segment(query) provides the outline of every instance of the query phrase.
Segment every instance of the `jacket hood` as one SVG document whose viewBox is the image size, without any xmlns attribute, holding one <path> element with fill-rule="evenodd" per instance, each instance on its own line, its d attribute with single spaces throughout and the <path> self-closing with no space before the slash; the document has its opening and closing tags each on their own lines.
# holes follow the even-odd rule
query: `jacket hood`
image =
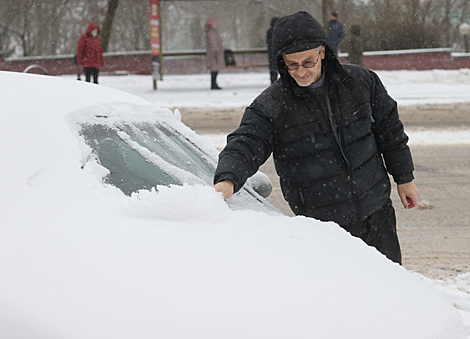
<svg viewBox="0 0 470 339">
<path fill-rule="evenodd" d="M 211 31 L 217 31 L 216 20 L 213 18 L 208 18 L 205 25 L 205 30 L 206 32 Z"/>
<path fill-rule="evenodd" d="M 214 18 L 208 18 L 206 21 L 206 25 L 209 25 L 216 26 L 216 19 Z"/>
<path fill-rule="evenodd" d="M 91 22 L 88 26 L 87 31 L 86 29 L 86 34 L 89 35 L 90 35 L 92 30 L 95 30 L 93 29 L 98 28 L 98 33 L 100 32 L 99 25 L 96 23 L 95 22 Z"/>
<path fill-rule="evenodd" d="M 273 28 L 277 22 L 278 22 L 280 18 L 278 17 L 274 17 L 271 19 L 271 23 L 270 27 Z"/>
<path fill-rule="evenodd" d="M 278 67 L 279 73 L 284 80 L 292 78 L 288 72 L 285 64 L 282 55 L 296 53 L 316 48 L 320 46 L 325 46 L 325 57 L 322 62 L 324 65 L 324 69 L 328 72 L 332 71 L 336 73 L 342 73 L 344 72 L 330 45 L 327 35 L 321 24 L 307 12 L 302 11 L 282 17 L 274 26 L 272 40 L 273 46 L 273 50 Z"/>
</svg>

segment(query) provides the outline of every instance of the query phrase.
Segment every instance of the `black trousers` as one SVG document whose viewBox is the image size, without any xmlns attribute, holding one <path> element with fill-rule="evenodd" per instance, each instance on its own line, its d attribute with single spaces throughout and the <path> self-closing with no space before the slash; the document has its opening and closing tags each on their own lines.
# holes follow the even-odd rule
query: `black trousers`
<svg viewBox="0 0 470 339">
<path fill-rule="evenodd" d="M 85 78 L 86 82 L 90 82 L 91 78 L 92 75 L 93 77 L 93 82 L 96 84 L 98 84 L 98 77 L 99 69 L 97 68 L 86 68 L 86 67 L 84 68 Z"/>
<path fill-rule="evenodd" d="M 222 89 L 218 86 L 217 82 L 217 78 L 218 72 L 215 71 L 211 71 L 211 89 Z"/>
<path fill-rule="evenodd" d="M 362 239 L 367 244 L 374 247 L 388 258 L 393 261 L 401 265 L 402 259 L 400 247 L 396 229 L 396 222 L 395 211 L 390 200 L 388 203 L 361 222 L 343 227 L 353 235 Z"/>
</svg>

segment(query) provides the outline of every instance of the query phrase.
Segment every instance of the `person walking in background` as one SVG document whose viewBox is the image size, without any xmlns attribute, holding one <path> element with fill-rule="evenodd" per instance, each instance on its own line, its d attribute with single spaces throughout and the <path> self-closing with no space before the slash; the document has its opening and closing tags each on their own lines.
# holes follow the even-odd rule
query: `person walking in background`
<svg viewBox="0 0 470 339">
<path fill-rule="evenodd" d="M 84 67 L 85 81 L 90 82 L 92 75 L 94 84 L 98 84 L 98 76 L 99 68 L 103 66 L 104 64 L 103 52 L 101 42 L 99 36 L 99 26 L 95 22 L 91 22 L 88 27 L 85 34 L 82 34 L 78 42 L 76 57 L 77 64 Z"/>
<path fill-rule="evenodd" d="M 363 66 L 363 43 L 361 35 L 361 26 L 358 24 L 354 25 L 352 25 L 351 30 L 351 43 L 349 55 L 349 62 L 352 64 L 356 64 L 362 66 Z"/>
<path fill-rule="evenodd" d="M 206 22 L 205 28 L 205 32 L 207 55 L 207 66 L 211 73 L 211 90 L 217 90 L 221 89 L 217 83 L 217 77 L 219 70 L 225 67 L 223 43 L 217 29 L 217 21 L 213 18 L 209 18 Z"/>
<path fill-rule="evenodd" d="M 276 64 L 272 49 L 272 36 L 273 28 L 276 23 L 279 19 L 278 17 L 273 17 L 271 20 L 271 25 L 267 32 L 267 39 L 268 57 L 270 76 L 271 84 L 275 82 L 277 80 L 278 76 L 277 64 Z"/>
<path fill-rule="evenodd" d="M 227 137 L 227 144 L 220 154 L 214 178 L 214 187 L 226 200 L 242 188 L 248 178 L 256 173 L 260 167 L 272 154 L 284 197 L 295 214 L 313 218 L 323 221 L 333 221 L 350 233 L 381 252 L 394 262 L 401 263 L 401 252 L 397 235 L 395 213 L 390 197 L 391 191 L 389 172 L 397 184 L 398 194 L 405 209 L 417 207 L 418 189 L 414 183 L 412 155 L 407 144 L 408 138 L 400 121 L 396 103 L 388 94 L 376 73 L 356 65 L 340 64 L 332 50 L 323 26 L 306 11 L 282 17 L 276 24 L 273 31 L 273 48 L 281 78 L 261 93 L 245 111 L 239 128 Z"/>
<path fill-rule="evenodd" d="M 338 56 L 338 48 L 345 35 L 344 32 L 344 28 L 342 24 L 342 23 L 337 20 L 337 13 L 332 11 L 330 19 L 328 22 L 328 36 L 331 46 L 336 57 Z"/>
</svg>

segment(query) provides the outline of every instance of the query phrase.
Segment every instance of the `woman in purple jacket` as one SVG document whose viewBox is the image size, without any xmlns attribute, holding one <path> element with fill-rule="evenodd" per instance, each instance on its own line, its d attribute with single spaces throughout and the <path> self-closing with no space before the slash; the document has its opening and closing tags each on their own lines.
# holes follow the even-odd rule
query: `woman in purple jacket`
<svg viewBox="0 0 470 339">
<path fill-rule="evenodd" d="M 215 18 L 209 18 L 206 22 L 205 29 L 206 37 L 207 59 L 207 66 L 211 73 L 211 89 L 221 89 L 218 85 L 216 81 L 217 75 L 219 70 L 225 66 L 224 61 L 224 54 L 223 43 L 217 29 L 217 24 Z"/>
</svg>

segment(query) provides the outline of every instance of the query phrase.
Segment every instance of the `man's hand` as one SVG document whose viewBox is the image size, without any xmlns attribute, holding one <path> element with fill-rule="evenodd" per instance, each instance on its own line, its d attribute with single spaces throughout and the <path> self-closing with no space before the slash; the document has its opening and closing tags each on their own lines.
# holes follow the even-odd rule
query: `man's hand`
<svg viewBox="0 0 470 339">
<path fill-rule="evenodd" d="M 408 182 L 410 183 L 402 184 L 397 186 L 399 196 L 405 209 L 411 209 L 417 206 L 418 206 L 417 198 L 418 194 L 418 189 L 414 182 Z"/>
<path fill-rule="evenodd" d="M 214 186 L 214 187 L 217 192 L 221 192 L 223 194 L 224 200 L 226 200 L 230 198 L 233 195 L 234 191 L 234 185 L 231 181 L 227 180 L 219 182 Z"/>
</svg>

